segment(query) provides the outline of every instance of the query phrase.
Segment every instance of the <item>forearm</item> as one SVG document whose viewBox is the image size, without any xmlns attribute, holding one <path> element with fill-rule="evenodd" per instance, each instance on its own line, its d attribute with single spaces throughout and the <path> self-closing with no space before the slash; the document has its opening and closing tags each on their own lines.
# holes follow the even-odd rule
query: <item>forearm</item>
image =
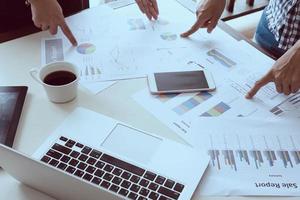
<svg viewBox="0 0 300 200">
<path fill-rule="evenodd" d="M 293 59 L 297 62 L 299 63 L 300 61 L 300 41 L 299 39 L 289 51 L 291 51 L 293 56 Z"/>
<path fill-rule="evenodd" d="M 300 40 L 298 40 L 293 47 L 294 47 L 297 52 L 299 53 L 300 51 Z"/>
</svg>

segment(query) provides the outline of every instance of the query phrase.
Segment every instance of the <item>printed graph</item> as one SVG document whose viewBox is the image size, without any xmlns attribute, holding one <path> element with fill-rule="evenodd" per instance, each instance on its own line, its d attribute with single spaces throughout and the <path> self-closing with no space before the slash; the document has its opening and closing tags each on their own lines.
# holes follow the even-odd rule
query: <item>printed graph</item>
<svg viewBox="0 0 300 200">
<path fill-rule="evenodd" d="M 145 24 L 144 23 L 143 19 L 137 18 L 139 19 L 129 19 L 127 22 L 129 26 L 129 30 L 133 31 L 136 30 L 145 30 L 146 28 Z"/>
<path fill-rule="evenodd" d="M 209 51 L 208 50 L 207 54 L 210 58 L 211 57 L 220 64 L 225 67 L 230 68 L 236 65 L 236 63 L 229 58 L 224 55 L 219 51 L 217 49 L 213 49 Z"/>
<path fill-rule="evenodd" d="M 177 113 L 178 115 L 182 115 L 191 110 L 203 102 L 207 100 L 212 97 L 212 96 L 213 95 L 208 92 L 201 92 L 191 98 L 187 100 L 181 104 L 174 108 L 173 107 L 173 111 Z"/>
<path fill-rule="evenodd" d="M 230 109 L 231 107 L 227 104 L 223 102 L 221 102 L 206 112 L 202 114 L 201 115 L 201 116 L 208 117 L 216 117 L 221 115 Z"/>
<path fill-rule="evenodd" d="M 99 67 L 93 66 L 85 66 L 85 67 L 81 69 L 80 74 L 81 81 L 82 80 L 95 80 L 99 78 L 100 78 L 101 74 L 101 69 Z"/>
<path fill-rule="evenodd" d="M 300 92 L 297 93 L 288 98 L 284 101 L 278 105 L 272 108 L 272 109 L 269 111 L 275 115 L 280 115 L 286 113 L 284 112 L 294 111 L 300 108 Z"/>
<path fill-rule="evenodd" d="M 96 50 L 96 46 L 94 44 L 88 43 L 83 43 L 81 44 L 77 47 L 77 51 L 80 55 L 81 54 L 85 55 L 94 53 Z"/>
<path fill-rule="evenodd" d="M 156 98 L 162 102 L 163 103 L 164 103 L 168 101 L 177 96 L 179 95 L 175 93 L 173 94 L 160 94 L 155 96 L 155 98 Z"/>
<path fill-rule="evenodd" d="M 167 33 L 164 33 L 160 35 L 161 39 L 165 40 L 166 41 L 173 41 L 177 39 L 177 35 L 170 32 L 165 32 Z"/>
<path fill-rule="evenodd" d="M 169 21 L 168 21 L 164 19 L 159 19 L 155 21 L 156 24 L 164 26 L 169 24 Z"/>
<path fill-rule="evenodd" d="M 300 165 L 300 147 L 296 148 L 295 143 L 295 138 L 291 136 L 289 138 L 289 145 L 285 140 L 284 142 L 286 146 L 283 146 L 282 141 L 278 136 L 274 136 L 274 138 L 268 138 L 268 140 L 265 136 L 261 136 L 261 138 L 256 138 L 255 143 L 252 136 L 249 136 L 246 142 L 247 143 L 245 146 L 245 140 L 242 148 L 240 139 L 238 135 L 234 138 L 230 137 L 231 138 L 224 137 L 222 138 L 223 142 L 222 141 L 220 145 L 220 140 L 217 139 L 210 134 L 210 149 L 208 150 L 208 154 L 210 157 L 210 162 L 212 167 L 218 170 L 226 169 L 230 169 L 237 172 L 241 169 L 245 169 L 245 167 L 251 168 L 257 170 L 278 167 L 286 169 L 287 168 L 294 168 Z M 272 148 L 268 147 L 271 142 Z M 265 144 L 262 146 L 263 142 Z"/>
</svg>

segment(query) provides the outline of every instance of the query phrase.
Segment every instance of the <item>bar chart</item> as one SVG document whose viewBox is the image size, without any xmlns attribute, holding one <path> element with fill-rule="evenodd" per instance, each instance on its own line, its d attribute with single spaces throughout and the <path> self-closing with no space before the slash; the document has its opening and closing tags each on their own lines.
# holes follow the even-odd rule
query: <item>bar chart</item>
<svg viewBox="0 0 300 200">
<path fill-rule="evenodd" d="M 300 137 L 299 130 L 300 128 L 299 119 L 268 118 L 247 118 L 241 117 L 237 118 L 223 117 L 210 118 L 206 117 L 200 117 L 191 124 L 193 136 L 195 143 L 194 147 L 199 149 L 200 152 L 205 145 L 207 154 L 210 160 L 202 189 L 211 191 L 204 194 L 214 195 L 217 194 L 224 194 L 224 189 L 229 191 L 226 195 L 255 195 L 299 196 L 300 192 L 300 176 L 299 172 L 300 168 Z"/>
<path fill-rule="evenodd" d="M 229 169 L 233 171 L 237 172 L 242 169 L 248 168 L 255 170 L 275 168 L 280 168 L 284 169 L 300 167 L 300 137 L 294 136 L 288 136 L 287 138 L 276 136 L 252 136 L 250 135 L 245 138 L 243 137 L 241 142 L 240 136 L 236 135 L 232 136 L 225 135 L 221 138 L 210 135 L 210 147 L 208 150 L 208 154 L 210 157 L 210 163 L 213 168 L 220 171 L 225 169 Z"/>
<path fill-rule="evenodd" d="M 156 99 L 160 100 L 160 102 L 164 103 L 170 100 L 178 95 L 179 94 L 175 93 L 173 94 L 160 94 L 153 97 L 158 98 Z"/>
<path fill-rule="evenodd" d="M 185 101 L 179 105 L 174 108 L 173 107 L 173 111 L 177 113 L 178 115 L 182 115 L 191 110 L 200 104 L 209 99 L 213 96 L 213 95 L 208 92 L 202 92 L 197 94 L 191 98 Z"/>
<path fill-rule="evenodd" d="M 294 111 L 299 109 L 300 107 L 300 92 L 298 92 L 285 100 L 271 109 L 270 112 L 278 116 L 284 114 L 286 112 L 294 112 Z"/>
<path fill-rule="evenodd" d="M 207 55 L 211 57 L 215 60 L 220 64 L 225 67 L 230 68 L 236 65 L 236 63 L 229 58 L 222 54 L 219 50 L 215 49 L 213 49 L 209 51 L 208 50 Z"/>
<path fill-rule="evenodd" d="M 218 103 L 216 106 L 215 106 L 206 112 L 205 111 L 202 115 L 201 113 L 201 116 L 208 117 L 214 117 L 222 115 L 224 112 L 228 111 L 231 107 L 227 104 L 223 102 Z"/>
<path fill-rule="evenodd" d="M 100 68 L 95 66 L 88 65 L 84 67 L 80 70 L 80 76 L 81 80 L 97 80 L 101 75 L 101 70 Z"/>
<path fill-rule="evenodd" d="M 144 23 L 143 19 L 139 18 L 137 19 L 128 19 L 129 30 L 133 31 L 138 30 L 145 30 L 146 28 L 145 24 Z"/>
</svg>

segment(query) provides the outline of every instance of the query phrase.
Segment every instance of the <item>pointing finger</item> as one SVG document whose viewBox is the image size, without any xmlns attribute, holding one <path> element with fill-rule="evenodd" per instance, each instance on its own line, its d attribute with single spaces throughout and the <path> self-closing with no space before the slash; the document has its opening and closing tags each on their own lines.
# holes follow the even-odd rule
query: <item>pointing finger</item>
<svg viewBox="0 0 300 200">
<path fill-rule="evenodd" d="M 151 0 L 153 6 L 158 16 L 159 12 L 158 5 L 156 0 Z"/>
<path fill-rule="evenodd" d="M 60 26 L 62 30 L 65 35 L 69 40 L 72 44 L 72 45 L 77 46 L 77 42 L 73 34 L 70 29 L 66 23 L 66 22 L 63 21 Z"/>
<path fill-rule="evenodd" d="M 58 28 L 56 24 L 51 24 L 50 27 L 49 32 L 53 35 L 57 34 L 57 33 L 58 29 L 57 31 Z"/>
<path fill-rule="evenodd" d="M 256 95 L 255 94 L 260 90 L 260 88 L 264 86 L 270 82 L 273 81 L 273 77 L 271 71 L 263 77 L 255 83 L 255 84 L 249 92 L 247 93 L 246 98 L 249 99 L 254 98 L 252 97 Z"/>
<path fill-rule="evenodd" d="M 152 16 L 151 17 L 150 11 L 147 4 L 148 4 L 147 1 L 148 0 L 142 0 L 142 4 L 144 8 L 145 13 L 148 19 L 151 20 Z"/>
<path fill-rule="evenodd" d="M 142 0 L 136 0 L 136 2 L 138 5 L 140 9 L 143 13 L 145 13 L 145 9 L 141 1 Z"/>
<path fill-rule="evenodd" d="M 197 20 L 193 26 L 187 31 L 181 34 L 181 37 L 187 37 L 194 33 L 200 28 L 205 25 L 206 22 L 209 21 L 207 18 L 208 17 L 204 17 L 200 15 L 197 18 Z"/>
</svg>

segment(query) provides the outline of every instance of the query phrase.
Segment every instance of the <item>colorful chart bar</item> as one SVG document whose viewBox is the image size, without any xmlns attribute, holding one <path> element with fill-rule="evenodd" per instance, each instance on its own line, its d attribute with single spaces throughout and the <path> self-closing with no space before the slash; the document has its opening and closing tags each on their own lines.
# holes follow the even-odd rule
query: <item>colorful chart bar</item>
<svg viewBox="0 0 300 200">
<path fill-rule="evenodd" d="M 220 154 L 219 150 L 209 150 L 208 153 L 210 157 L 212 165 L 213 165 L 214 168 L 216 165 L 219 170 L 221 169 L 219 156 Z"/>
<path fill-rule="evenodd" d="M 291 153 L 294 158 L 296 164 L 299 164 L 300 162 L 300 151 L 292 151 Z"/>
<path fill-rule="evenodd" d="M 237 168 L 234 155 L 233 150 L 223 150 L 222 153 L 224 157 L 225 165 L 229 165 L 230 167 L 236 171 L 237 171 Z"/>
<path fill-rule="evenodd" d="M 230 106 L 223 102 L 221 102 L 214 107 L 208 111 L 202 114 L 201 116 L 210 117 L 214 117 L 218 116 L 222 114 L 231 108 Z"/>
<path fill-rule="evenodd" d="M 247 151 L 248 150 L 237 150 L 236 152 L 239 158 L 240 162 L 246 161 L 249 166 L 250 164 L 250 162 L 249 157 Z"/>
<path fill-rule="evenodd" d="M 230 68 L 237 64 L 229 58 L 224 55 L 216 49 L 213 49 L 209 51 L 208 50 L 207 55 L 213 58 L 222 65 L 228 68 Z"/>
<path fill-rule="evenodd" d="M 84 44 L 80 44 L 77 48 L 77 52 L 84 55 L 89 54 L 91 54 L 95 52 L 96 50 L 96 46 L 94 44 L 88 43 L 82 43 Z"/>
<path fill-rule="evenodd" d="M 223 150 L 217 149 L 209 149 L 208 154 L 210 157 L 210 162 L 213 167 L 221 171 L 225 166 L 230 166 L 232 170 L 237 171 L 239 170 L 239 168 L 243 163 L 248 165 L 250 167 L 254 167 L 257 169 L 259 169 L 266 166 L 265 160 L 267 162 L 269 167 L 272 167 L 280 165 L 286 168 L 293 168 L 297 165 L 300 165 L 300 151 L 288 151 L 282 150 L 278 151 L 272 150 L 235 150 L 227 149 Z M 220 159 L 220 152 L 222 152 L 223 158 L 222 162 Z M 282 162 L 277 162 L 279 157 Z M 249 154 L 253 159 L 250 160 Z M 291 156 L 293 156 L 293 162 Z M 236 153 L 234 156 L 234 152 Z"/>
<path fill-rule="evenodd" d="M 281 151 L 277 151 L 277 153 L 282 160 L 283 162 L 284 167 L 287 168 L 289 163 L 291 167 L 293 167 L 293 163 L 292 162 L 288 151 L 282 150 Z"/>
<path fill-rule="evenodd" d="M 264 162 L 263 159 L 261 151 L 257 150 L 252 150 L 251 149 L 250 154 L 254 159 L 255 165 L 257 170 L 258 168 L 259 170 L 259 166 L 260 168 L 263 162 Z"/>
<path fill-rule="evenodd" d="M 154 96 L 159 100 L 164 103 L 177 96 L 179 94 L 161 94 Z"/>
<path fill-rule="evenodd" d="M 273 108 L 269 111 L 271 112 L 275 115 L 279 115 L 284 112 L 282 111 L 284 110 L 282 110 L 277 106 Z"/>
<path fill-rule="evenodd" d="M 178 115 L 182 115 L 191 110 L 203 102 L 207 100 L 212 97 L 212 94 L 211 94 L 207 92 L 203 92 L 199 93 L 193 97 L 184 102 L 178 106 L 174 108 L 173 107 L 173 111 L 177 113 Z"/>
<path fill-rule="evenodd" d="M 274 166 L 274 163 L 277 159 L 275 153 L 275 151 L 271 150 L 266 150 L 264 151 L 263 152 L 263 153 L 268 161 L 269 161 L 269 164 L 271 167 Z"/>
</svg>

